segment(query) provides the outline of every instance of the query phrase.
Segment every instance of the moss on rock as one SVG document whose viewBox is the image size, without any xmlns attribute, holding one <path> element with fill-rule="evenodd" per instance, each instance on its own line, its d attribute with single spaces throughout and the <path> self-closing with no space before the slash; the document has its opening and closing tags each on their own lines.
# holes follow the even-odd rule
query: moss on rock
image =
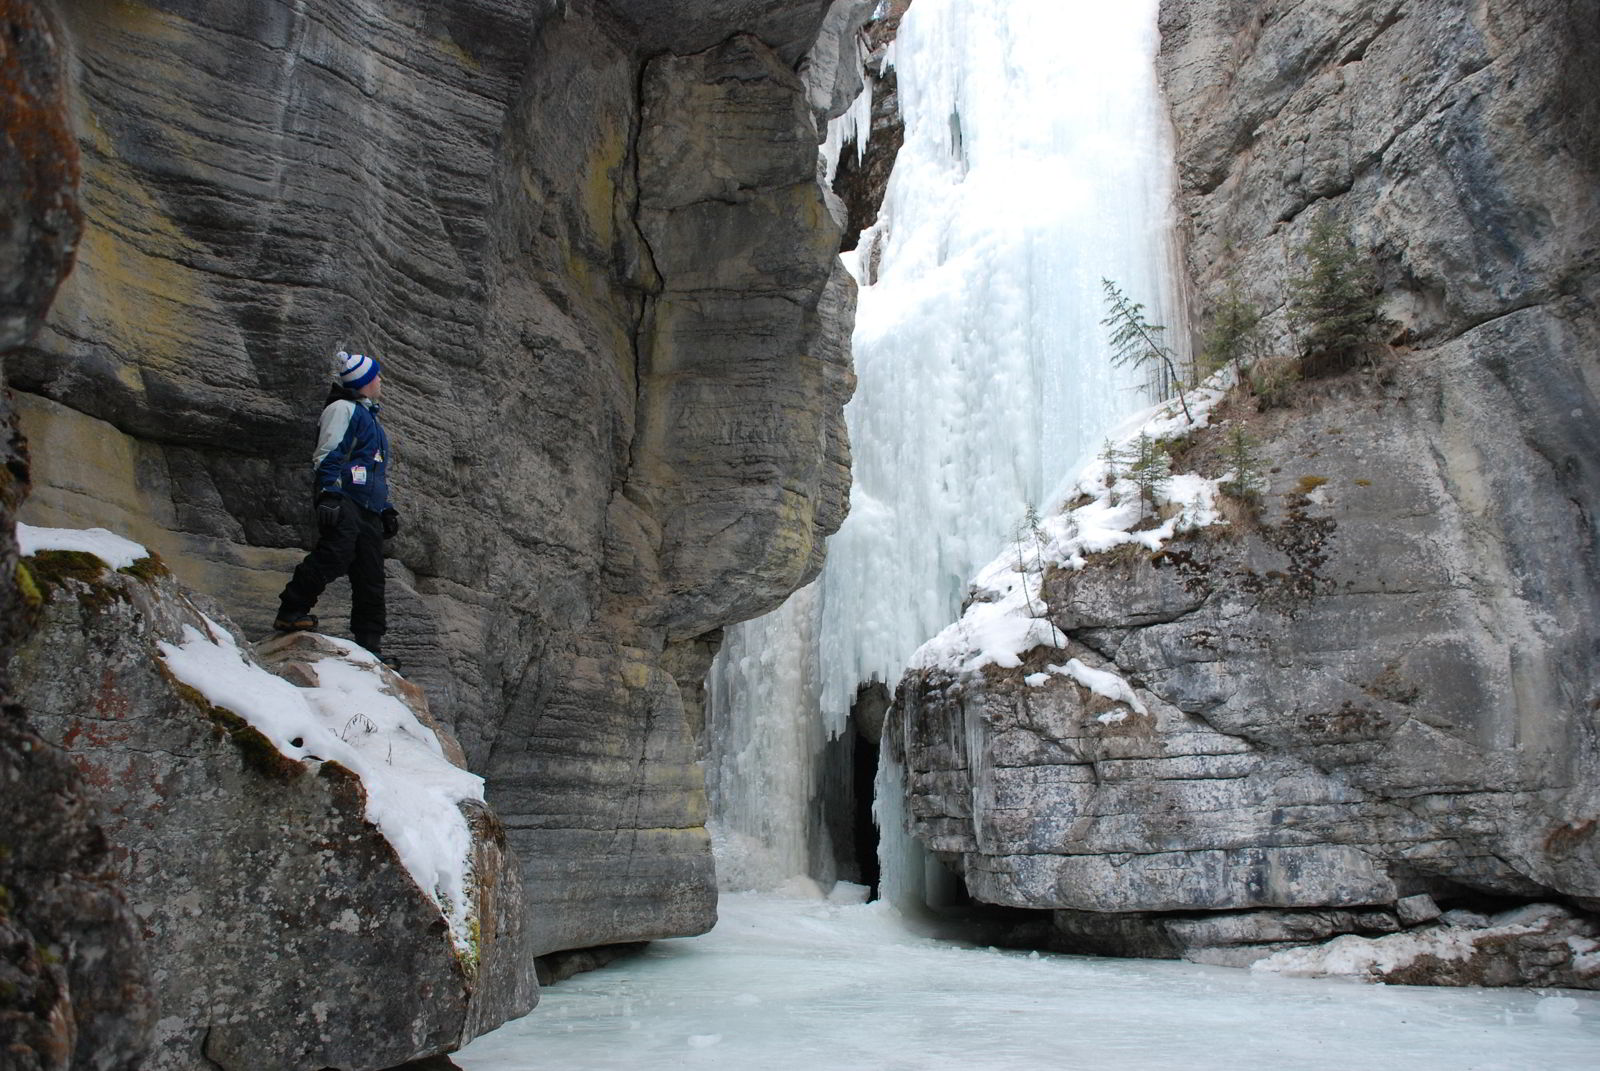
<svg viewBox="0 0 1600 1071">
<path fill-rule="evenodd" d="M 61 550 L 45 550 L 28 557 L 33 578 L 43 591 L 64 587 L 66 580 L 75 580 L 88 584 L 97 584 L 109 568 L 100 557 L 85 551 Z"/>
<path fill-rule="evenodd" d="M 158 554 L 151 553 L 118 570 L 119 573 L 150 583 L 162 578 L 172 576 L 171 571 Z"/>
<path fill-rule="evenodd" d="M 283 754 L 272 741 L 237 713 L 211 703 L 195 688 L 179 681 L 167 673 L 174 689 L 184 700 L 193 706 L 213 724 L 219 736 L 227 735 L 238 749 L 246 766 L 265 776 L 288 780 L 299 776 L 307 770 L 304 764 Z"/>
</svg>

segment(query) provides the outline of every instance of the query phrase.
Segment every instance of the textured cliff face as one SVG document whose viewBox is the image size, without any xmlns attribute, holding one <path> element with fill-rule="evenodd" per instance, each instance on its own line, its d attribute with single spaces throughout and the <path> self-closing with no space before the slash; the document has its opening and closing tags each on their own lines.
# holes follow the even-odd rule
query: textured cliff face
<svg viewBox="0 0 1600 1071">
<path fill-rule="evenodd" d="M 1600 146 L 1594 135 L 1595 72 L 1581 60 L 1600 42 L 1600 18 L 1585 5 L 1557 3 L 1467 11 L 1448 3 L 1220 4 L 1165 3 L 1161 63 L 1177 128 L 1182 215 L 1202 316 L 1233 283 L 1267 311 L 1277 351 L 1294 352 L 1282 299 L 1314 215 L 1334 211 L 1376 260 L 1395 343 L 1379 369 L 1299 386 L 1287 408 L 1261 413 L 1242 399 L 1228 414 L 1258 435 L 1269 474 L 1262 513 L 1149 554 L 1105 556 L 1045 584 L 1050 620 L 1068 636 L 1067 650 L 1040 649 L 1024 668 L 963 681 L 928 673 L 905 681 L 902 706 L 918 834 L 962 868 L 972 893 L 988 902 L 1058 909 L 1058 943 L 1129 952 L 1212 948 L 1202 958 L 1239 963 L 1329 934 L 1432 925 L 1433 911 L 1363 909 L 1492 896 L 1600 905 L 1596 650 L 1600 587 L 1596 563 L 1597 250 L 1600 246 Z M 1058 677 L 1029 688 L 1022 676 L 1073 655 L 1137 684 L 1142 712 Z M 1599 975 L 1553 935 L 1544 966 L 1519 977 L 1593 986 Z M 1228 935 L 1127 914 L 1231 911 Z M 1225 468 L 1215 432 L 1190 438 L 1183 462 L 1215 477 Z M 1437 962 L 1395 980 L 1461 981 Z"/>
<path fill-rule="evenodd" d="M 390 649 L 459 735 L 524 863 L 536 951 L 699 931 L 712 922 L 714 891 L 695 741 L 698 686 L 723 624 L 767 610 L 814 573 L 847 499 L 847 455 L 840 410 L 852 386 L 846 355 L 853 291 L 833 266 L 839 227 L 815 178 L 816 115 L 796 71 L 829 7 L 818 0 L 694 4 L 521 0 L 319 6 L 82 3 L 60 4 L 71 56 L 70 105 L 83 152 L 84 237 L 77 268 L 39 338 L 8 367 L 38 465 L 27 519 L 46 524 L 103 524 L 157 549 L 185 582 L 220 599 L 249 634 L 264 632 L 287 572 L 308 543 L 306 462 L 335 344 L 368 350 L 385 362 L 385 419 L 395 445 L 394 491 L 406 523 L 389 563 Z M 338 591 L 319 608 L 325 623 L 340 620 Z"/>
</svg>

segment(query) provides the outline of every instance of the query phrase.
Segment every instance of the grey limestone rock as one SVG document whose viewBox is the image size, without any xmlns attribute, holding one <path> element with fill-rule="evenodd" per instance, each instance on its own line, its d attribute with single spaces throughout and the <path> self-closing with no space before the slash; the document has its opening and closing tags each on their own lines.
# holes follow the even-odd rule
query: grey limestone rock
<svg viewBox="0 0 1600 1071">
<path fill-rule="evenodd" d="M 1534 985 L 1579 989 L 1600 988 L 1600 923 L 1554 904 L 1531 904 L 1490 917 L 1426 926 L 1390 936 L 1367 938 L 1345 935 L 1325 945 L 1277 950 L 1259 960 L 1256 969 L 1301 976 L 1342 976 L 1394 984 L 1422 984 L 1464 986 Z"/>
<path fill-rule="evenodd" d="M 609 0 L 609 6 L 634 27 L 641 45 L 653 51 L 692 55 L 722 42 L 735 33 L 748 32 L 764 41 L 786 67 L 797 67 L 812 48 L 830 5 L 830 0 Z"/>
<path fill-rule="evenodd" d="M 1588 643 L 1595 616 L 1535 612 L 1557 570 L 1530 586 L 1509 571 L 1454 495 L 1432 413 L 1376 384 L 1329 387 L 1312 405 L 1252 417 L 1276 464 L 1261 516 L 1171 543 L 1158 555 L 1104 556 L 1079 573 L 1059 571 L 1044 586 L 1050 617 L 1070 636 L 1067 650 L 1039 649 L 1020 667 L 956 680 L 931 670 L 904 680 L 896 712 L 909 766 L 915 829 L 929 847 L 959 860 L 975 897 L 1010 906 L 1120 912 L 1354 909 L 1418 896 L 1567 897 L 1588 906 L 1600 902 L 1600 869 L 1590 840 L 1594 755 L 1586 707 L 1558 699 L 1590 688 L 1588 666 L 1568 653 Z M 1071 656 L 1134 682 L 1145 712 L 1091 693 L 1064 676 L 1030 687 L 1022 678 Z M 1528 523 L 1574 524 L 1564 537 L 1581 546 L 1582 531 L 1548 486 Z M 1570 578 L 1553 589 L 1566 598 L 1582 589 Z"/>
<path fill-rule="evenodd" d="M 879 0 L 832 0 L 816 41 L 800 66 L 800 73 L 807 87 L 807 95 L 821 128 L 831 116 L 841 115 L 865 88 L 861 52 L 864 42 L 863 29 L 879 5 Z"/>
<path fill-rule="evenodd" d="M 42 736 L 71 756 L 103 808 L 105 836 L 137 921 L 139 947 L 149 964 L 158 1019 L 146 1068 L 310 1071 L 331 1066 L 376 1069 L 453 1049 L 532 1006 L 536 995 L 518 872 L 495 814 L 480 805 L 464 805 L 474 840 L 474 939 L 469 955 L 456 951 L 439 910 L 407 873 L 389 842 L 365 816 L 366 793 L 359 778 L 338 763 L 293 761 L 238 715 L 210 704 L 167 671 L 156 644 L 180 642 L 182 627 L 209 628 L 185 591 L 152 558 L 133 573 L 114 573 L 90 557 L 43 553 L 29 560 L 44 596 L 39 625 L 11 659 L 12 677 Z M 303 638 L 268 654 L 313 676 L 324 651 Z M 402 700 L 417 705 L 421 693 L 390 676 L 390 686 Z"/>
<path fill-rule="evenodd" d="M 1439 917 L 1441 912 L 1436 902 L 1428 894 L 1415 894 L 1398 900 L 1395 905 L 1396 913 L 1401 923 L 1412 926 L 1431 921 Z"/>
<path fill-rule="evenodd" d="M 1066 651 L 1036 650 L 1023 668 L 957 680 L 935 672 L 908 675 L 892 718 L 907 761 L 915 833 L 962 870 L 975 897 L 999 904 L 1110 914 L 1103 935 L 1123 913 L 1244 912 L 1258 928 L 1262 911 L 1320 918 L 1329 937 L 1376 908 L 1420 924 L 1424 895 L 1448 906 L 1486 896 L 1600 907 L 1600 754 L 1595 745 L 1600 569 L 1596 555 L 1600 324 L 1600 154 L 1594 132 L 1600 11 L 1563 0 L 1490 8 L 1380 0 L 1249 5 L 1166 0 L 1159 60 L 1176 125 L 1182 226 L 1201 319 L 1232 283 L 1267 311 L 1272 352 L 1294 350 L 1283 299 L 1312 218 L 1333 211 L 1374 259 L 1394 333 L 1378 368 L 1300 385 L 1284 408 L 1260 411 L 1242 396 L 1217 415 L 1248 426 L 1270 471 L 1261 509 L 1147 555 L 1104 555 L 1046 581 L 1049 616 L 1069 637 Z M 1060 675 L 1032 688 L 1022 678 L 1070 655 L 1119 674 L 1136 687 L 1144 712 L 1101 698 Z M 1250 962 L 1282 938 L 1263 934 L 1220 943 L 1207 922 L 1162 925 L 1176 949 L 1211 947 L 1210 962 Z M 1544 972 L 1519 952 L 1479 977 L 1593 986 L 1592 974 Z M 1183 463 L 1213 477 L 1222 473 L 1219 431 L 1191 434 Z M 1424 956 L 1402 980 L 1447 982 L 1465 975 Z"/>
<path fill-rule="evenodd" d="M 1379 257 L 1389 313 L 1414 345 L 1440 345 L 1500 316 L 1529 308 L 1557 322 L 1572 320 L 1593 296 L 1600 144 L 1595 137 L 1600 78 L 1587 60 L 1600 36 L 1600 14 L 1582 0 L 1544 0 L 1477 10 L 1447 1 L 1339 0 L 1335 3 L 1238 5 L 1199 0 L 1164 0 L 1160 65 L 1177 130 L 1181 215 L 1203 307 L 1221 293 L 1229 276 L 1267 310 L 1281 308 L 1283 270 L 1317 212 L 1332 208 Z"/>
</svg>

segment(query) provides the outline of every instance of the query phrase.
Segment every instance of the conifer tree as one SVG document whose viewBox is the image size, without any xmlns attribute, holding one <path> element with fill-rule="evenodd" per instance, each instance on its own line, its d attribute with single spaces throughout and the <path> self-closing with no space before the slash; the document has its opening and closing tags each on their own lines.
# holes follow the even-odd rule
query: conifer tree
<svg viewBox="0 0 1600 1071">
<path fill-rule="evenodd" d="M 1146 504 L 1154 508 L 1157 496 L 1168 488 L 1171 477 L 1171 463 L 1165 448 L 1148 434 L 1141 434 L 1135 444 L 1129 465 L 1128 476 L 1139 489 L 1141 518 Z"/>
<path fill-rule="evenodd" d="M 1382 337 L 1385 324 L 1379 310 L 1380 294 L 1371 257 L 1357 249 L 1348 232 L 1330 212 L 1322 212 L 1313 223 L 1307 242 L 1299 249 L 1308 261 L 1305 273 L 1289 281 L 1291 315 L 1300 331 L 1301 367 L 1306 376 L 1330 375 L 1355 367 Z"/>
<path fill-rule="evenodd" d="M 1236 498 L 1250 502 L 1256 502 L 1265 489 L 1266 483 L 1257 451 L 1259 446 L 1258 441 L 1239 425 L 1234 425 L 1225 436 L 1223 458 L 1229 469 L 1229 474 L 1219 485 L 1220 489 Z"/>
<path fill-rule="evenodd" d="M 1046 540 L 1041 524 L 1041 518 L 1036 508 L 1030 503 L 1015 533 L 1015 544 L 1017 556 L 1017 571 L 1030 616 L 1040 616 L 1033 606 L 1028 577 L 1030 571 L 1043 573 L 1043 551 Z"/>
<path fill-rule="evenodd" d="M 1250 384 L 1245 368 L 1253 362 L 1260 348 L 1262 314 L 1258 306 L 1245 300 L 1236 280 L 1230 278 L 1223 298 L 1217 303 L 1211 328 L 1206 335 L 1202 351 L 1202 364 L 1208 372 L 1232 364 L 1236 374 L 1236 383 Z"/>
<path fill-rule="evenodd" d="M 1166 326 L 1151 323 L 1144 318 L 1144 306 L 1127 298 L 1111 279 L 1102 278 L 1108 315 L 1100 322 L 1110 330 L 1113 365 L 1120 367 L 1130 363 L 1136 367 L 1143 367 L 1153 362 L 1159 363 L 1164 369 L 1168 380 L 1175 389 L 1187 422 L 1194 423 L 1183 390 L 1182 379 L 1172 350 L 1159 340 Z"/>
<path fill-rule="evenodd" d="M 1097 456 L 1104 466 L 1104 483 L 1107 488 L 1113 488 L 1122 475 L 1127 462 L 1127 458 L 1123 450 L 1108 438 L 1103 441 L 1102 449 Z"/>
</svg>

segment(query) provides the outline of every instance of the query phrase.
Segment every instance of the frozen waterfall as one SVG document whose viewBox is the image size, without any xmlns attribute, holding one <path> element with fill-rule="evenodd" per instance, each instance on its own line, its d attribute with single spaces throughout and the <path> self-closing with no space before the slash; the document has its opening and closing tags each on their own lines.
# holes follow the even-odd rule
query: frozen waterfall
<svg viewBox="0 0 1600 1071">
<path fill-rule="evenodd" d="M 709 680 L 712 753 L 707 773 L 723 888 L 773 888 L 799 875 L 834 878 L 825 828 L 812 818 L 824 744 L 844 732 L 860 684 L 874 680 L 893 687 L 914 650 L 956 617 L 969 578 L 1014 539 L 1028 507 L 1049 507 L 1055 487 L 1118 419 L 1150 401 L 1142 382 L 1110 366 L 1100 279 L 1113 278 L 1159 322 L 1180 323 L 1172 240 L 1172 151 L 1154 72 L 1157 0 L 1102 5 L 1081 0 L 915 0 L 891 49 L 906 132 L 878 223 L 863 236 L 851 266 L 861 284 L 854 348 L 859 387 L 846 412 L 855 462 L 850 516 L 830 542 L 823 577 L 772 615 L 731 630 Z"/>
</svg>

